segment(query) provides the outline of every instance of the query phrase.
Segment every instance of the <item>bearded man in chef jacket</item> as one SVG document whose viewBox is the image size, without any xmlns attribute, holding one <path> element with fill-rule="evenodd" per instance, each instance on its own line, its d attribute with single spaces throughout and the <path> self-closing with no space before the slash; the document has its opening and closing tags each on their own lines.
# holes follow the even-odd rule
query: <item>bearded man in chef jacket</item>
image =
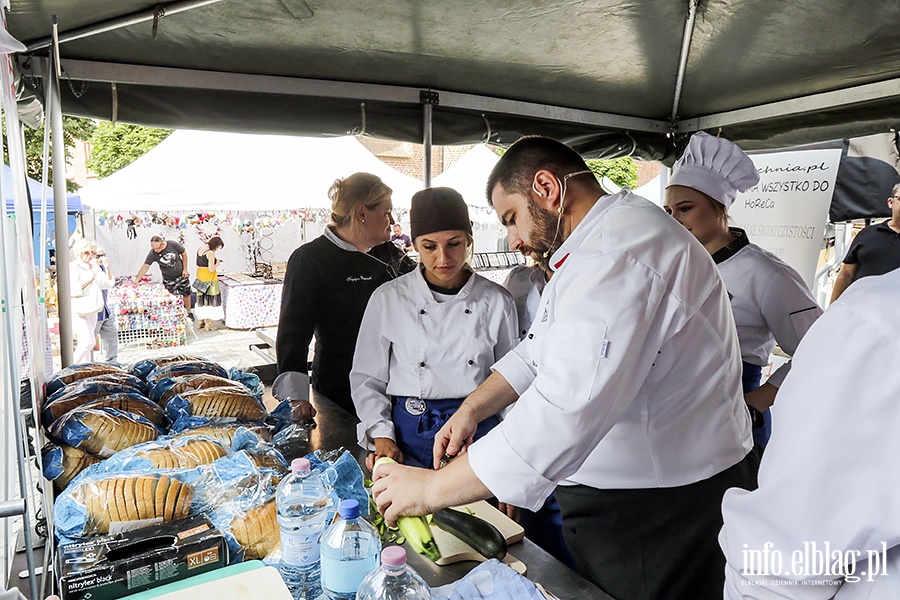
<svg viewBox="0 0 900 600">
<path fill-rule="evenodd" d="M 652 203 L 626 190 L 607 196 L 577 152 L 547 137 L 526 137 L 513 144 L 496 165 L 488 181 L 487 195 L 509 235 L 511 248 L 545 256 L 554 274 L 544 290 L 535 320 L 523 342 L 494 365 L 492 375 L 471 394 L 435 438 L 435 467 L 444 455 L 459 457 L 439 471 L 384 464 L 376 470 L 375 499 L 389 523 L 402 515 L 419 515 L 493 495 L 504 503 L 536 510 L 553 491 L 562 509 L 564 534 L 580 573 L 615 598 L 722 598 L 725 560 L 715 540 L 722 523 L 720 503 L 726 488 L 753 486 L 756 465 L 748 413 L 742 400 L 740 351 L 727 293 L 709 253 L 691 234 Z M 516 402 L 501 424 L 475 444 L 471 439 L 478 422 Z"/>
</svg>

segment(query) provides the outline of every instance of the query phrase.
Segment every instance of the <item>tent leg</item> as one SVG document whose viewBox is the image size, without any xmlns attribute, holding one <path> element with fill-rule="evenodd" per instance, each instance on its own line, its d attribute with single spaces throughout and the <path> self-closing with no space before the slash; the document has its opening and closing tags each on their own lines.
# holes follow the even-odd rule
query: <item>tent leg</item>
<svg viewBox="0 0 900 600">
<path fill-rule="evenodd" d="M 434 92 L 421 91 L 421 99 L 423 106 L 423 175 L 422 179 L 425 188 L 431 187 L 432 159 L 432 138 L 433 116 L 433 105 L 438 103 L 438 94 Z"/>
<path fill-rule="evenodd" d="M 58 24 L 54 16 L 52 29 L 54 41 L 48 78 L 44 86 L 51 96 L 51 117 L 50 121 L 52 146 L 53 197 L 60 200 L 54 201 L 54 212 L 58 303 L 61 367 L 72 365 L 73 354 L 72 313 L 71 304 L 68 300 L 71 296 L 69 273 L 67 207 L 66 202 L 65 145 L 62 114 L 60 102 Z"/>
</svg>

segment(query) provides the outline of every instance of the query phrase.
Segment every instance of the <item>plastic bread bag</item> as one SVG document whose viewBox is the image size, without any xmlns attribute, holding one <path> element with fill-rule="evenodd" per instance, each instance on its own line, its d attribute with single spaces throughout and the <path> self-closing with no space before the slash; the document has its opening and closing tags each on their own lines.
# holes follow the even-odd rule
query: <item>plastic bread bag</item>
<svg viewBox="0 0 900 600">
<path fill-rule="evenodd" d="M 49 442 L 41 449 L 42 457 L 43 473 L 45 478 L 53 482 L 58 491 L 64 490 L 73 478 L 88 467 L 101 461 L 102 459 L 86 451 L 63 444 Z"/>
<path fill-rule="evenodd" d="M 127 366 L 126 368 L 131 374 L 144 380 L 146 380 L 148 376 L 155 368 L 175 362 L 206 361 L 204 358 L 195 356 L 180 354 L 168 356 L 144 359 Z"/>
<path fill-rule="evenodd" d="M 237 421 L 228 423 L 219 423 L 205 417 L 181 415 L 170 427 L 169 435 L 173 437 L 181 437 L 193 435 L 203 435 L 219 441 L 224 441 L 230 445 L 237 432 L 243 428 L 251 431 L 263 441 L 271 441 L 272 437 L 269 428 L 262 424 Z"/>
<path fill-rule="evenodd" d="M 280 531 L 277 519 L 274 495 L 275 488 L 258 488 L 253 490 L 249 489 L 244 493 L 218 505 L 207 514 L 216 527 L 224 536 L 229 549 L 230 564 L 235 564 L 246 560 L 265 559 L 280 544 Z"/>
<path fill-rule="evenodd" d="M 158 426 L 162 426 L 166 421 L 164 413 L 160 406 L 141 395 L 134 392 L 128 393 L 119 392 L 97 396 L 93 394 L 77 395 L 65 395 L 47 404 L 41 412 L 42 423 L 50 425 L 65 414 L 75 409 L 111 408 L 140 415 Z"/>
<path fill-rule="evenodd" d="M 56 420 L 49 429 L 50 436 L 55 440 L 92 453 L 105 459 L 117 452 L 131 446 L 156 439 L 162 433 L 151 422 L 141 416 L 109 408 L 83 409 L 72 410 Z"/>
<path fill-rule="evenodd" d="M 146 380 L 149 385 L 153 386 L 162 379 L 168 377 L 174 377 L 192 374 L 207 373 L 219 376 L 219 377 L 228 378 L 228 372 L 219 364 L 209 361 L 195 360 L 189 361 L 173 362 L 155 367 L 147 376 Z"/>
<path fill-rule="evenodd" d="M 164 473 L 90 474 L 88 469 L 70 483 L 69 487 L 58 496 L 53 508 L 55 531 L 58 537 L 70 540 L 135 529 L 184 518 L 190 515 L 195 494 L 191 481 L 198 475 L 192 470 Z"/>
<path fill-rule="evenodd" d="M 359 464 L 350 452 L 342 448 L 326 452 L 316 451 L 305 456 L 310 461 L 312 470 L 319 474 L 328 491 L 331 502 L 326 523 L 331 521 L 337 511 L 338 504 L 341 499 L 356 499 L 359 503 L 361 514 L 368 515 L 369 498 L 364 486 L 364 476 Z"/>
<path fill-rule="evenodd" d="M 192 468 L 211 463 L 231 453 L 226 444 L 201 436 L 178 438 L 164 438 L 136 445 L 116 453 L 93 471 L 111 474 Z"/>
<path fill-rule="evenodd" d="M 150 390 L 149 397 L 162 406 L 172 397 L 187 391 L 219 387 L 228 387 L 233 386 L 237 389 L 245 390 L 241 384 L 230 379 L 207 373 L 201 373 L 171 377 L 165 377 L 159 380 Z"/>
<path fill-rule="evenodd" d="M 262 469 L 270 469 L 282 476 L 287 474 L 290 469 L 287 461 L 282 454 L 273 444 L 266 442 L 249 429 L 238 429 L 232 441 L 232 451 L 246 451 L 256 465 Z"/>
<path fill-rule="evenodd" d="M 199 416 L 216 420 L 220 422 L 245 421 L 263 423 L 266 417 L 266 411 L 264 405 L 245 389 L 237 390 L 232 386 L 220 388 L 211 388 L 188 391 L 170 398 L 166 404 L 166 414 L 173 423 L 183 416 Z"/>
<path fill-rule="evenodd" d="M 233 367 L 229 371 L 229 378 L 234 381 L 240 383 L 246 387 L 259 400 L 262 402 L 265 388 L 259 376 L 253 373 Z"/>
<path fill-rule="evenodd" d="M 76 381 L 97 375 L 110 374 L 121 374 L 126 375 L 129 373 L 118 367 L 104 363 L 84 363 L 69 366 L 59 371 L 52 376 L 47 383 L 46 392 L 48 396 L 65 386 Z"/>
<path fill-rule="evenodd" d="M 144 383 L 131 376 L 119 376 L 107 374 L 101 376 L 85 378 L 67 385 L 46 397 L 43 406 L 64 397 L 85 395 L 96 398 L 113 393 L 135 393 L 144 394 Z M 135 385 L 135 381 L 140 382 Z"/>
</svg>

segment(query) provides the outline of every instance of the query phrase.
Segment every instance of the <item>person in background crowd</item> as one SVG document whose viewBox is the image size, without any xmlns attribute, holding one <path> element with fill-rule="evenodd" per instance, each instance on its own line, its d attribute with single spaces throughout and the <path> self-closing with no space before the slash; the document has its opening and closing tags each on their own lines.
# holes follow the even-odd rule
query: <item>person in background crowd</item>
<svg viewBox="0 0 900 600">
<path fill-rule="evenodd" d="M 224 320 L 225 316 L 222 305 L 221 292 L 218 277 L 218 268 L 221 262 L 215 253 L 224 247 L 224 243 L 219 236 L 212 236 L 208 242 L 198 249 L 197 260 L 197 278 L 202 284 L 208 284 L 206 290 L 197 288 L 197 302 L 195 313 L 199 323 L 198 328 L 213 331 L 217 329 L 214 320 Z"/>
<path fill-rule="evenodd" d="M 276 343 L 276 353 L 279 374 L 289 371 L 308 373 L 308 357 L 311 338 L 315 335 L 315 355 L 312 366 L 313 387 L 346 410 L 355 414 L 350 388 L 349 378 L 359 326 L 369 298 L 378 286 L 416 267 L 389 239 L 393 223 L 391 189 L 376 176 L 368 173 L 357 173 L 333 183 L 328 193 L 332 206 L 331 223 L 321 236 L 295 250 L 287 263 Z"/>
<path fill-rule="evenodd" d="M 191 286 L 188 268 L 188 259 L 185 248 L 177 242 L 164 240 L 161 236 L 153 236 L 150 241 L 151 249 L 135 277 L 135 281 L 139 282 L 153 264 L 158 262 L 162 278 L 163 284 L 169 293 L 183 298 L 184 306 L 189 318 L 195 318 L 191 309 Z"/>
<path fill-rule="evenodd" d="M 95 333 L 100 339 L 105 355 L 105 362 L 116 362 L 118 350 L 116 317 L 110 311 L 108 304 L 108 291 L 114 284 L 114 278 L 111 272 L 108 258 L 105 249 L 95 243 L 95 259 L 105 278 L 101 286 L 103 299 L 103 308 L 98 314 L 98 318 Z"/>
<path fill-rule="evenodd" d="M 489 376 L 491 366 L 518 342 L 515 306 L 507 290 L 472 271 L 467 260 L 473 244 L 471 221 L 463 197 L 452 188 L 440 187 L 421 190 L 412 197 L 410 220 L 415 248 L 420 254 L 421 267 L 378 288 L 370 298 L 359 331 L 350 378 L 352 398 L 361 422 L 357 428 L 360 445 L 370 451 L 366 465 L 372 470 L 376 459 L 384 456 L 418 466 L 431 466 L 434 436 L 467 396 Z M 474 437 L 479 438 L 499 422 L 495 416 L 480 423 Z"/>
<path fill-rule="evenodd" d="M 403 232 L 402 227 L 398 222 L 393 225 L 393 233 L 391 236 L 390 241 L 396 244 L 399 248 L 405 252 L 409 252 L 414 248 L 410 237 Z"/>
<path fill-rule="evenodd" d="M 738 192 L 747 190 L 760 180 L 751 158 L 732 142 L 700 132 L 693 135 L 683 155 L 676 163 L 666 189 L 665 210 L 697 238 L 711 255 L 719 270 L 729 295 L 741 349 L 743 391 L 752 418 L 754 439 L 761 451 L 767 444 L 772 428 L 769 408 L 774 403 L 776 394 L 790 368 L 790 362 L 783 365 L 760 386 L 762 368 L 767 365 L 776 342 L 786 354 L 792 355 L 806 332 L 822 312 L 799 273 L 775 255 L 750 242 L 745 230 L 728 226 L 728 211 Z"/>
<path fill-rule="evenodd" d="M 73 259 L 70 264 L 70 286 L 73 317 L 73 332 L 77 340 L 73 358 L 74 364 L 92 362 L 92 353 L 95 342 L 95 332 L 98 314 L 104 307 L 102 289 L 110 286 L 109 280 L 95 259 L 95 245 L 90 240 L 82 239 L 75 242 L 72 251 Z"/>
<path fill-rule="evenodd" d="M 897 431 L 900 426 L 900 380 L 892 376 L 900 350 L 900 321 L 885 317 L 886 307 L 894 306 L 900 296 L 900 269 L 883 275 L 868 277 L 852 285 L 809 330 L 794 355 L 792 371 L 779 392 L 778 421 L 759 472 L 759 488 L 752 492 L 728 490 L 721 505 L 725 523 L 718 539 L 727 558 L 725 600 L 752 599 L 900 599 L 900 479 L 892 475 L 900 449 Z"/>
<path fill-rule="evenodd" d="M 493 373 L 465 401 L 436 436 L 434 451 L 435 465 L 446 455 L 458 457 L 438 471 L 383 464 L 375 474 L 374 499 L 390 525 L 401 515 L 417 515 L 495 495 L 499 501 L 537 511 L 553 490 L 562 510 L 564 535 L 579 572 L 617 600 L 644 598 L 722 598 L 725 561 L 716 539 L 722 523 L 721 500 L 727 488 L 753 486 L 756 470 L 750 422 L 740 388 L 740 350 L 726 290 L 702 244 L 656 206 L 626 190 L 607 197 L 579 154 L 550 138 L 526 137 L 514 143 L 497 163 L 488 181 L 489 198 L 508 233 L 511 249 L 547 256 L 554 273 L 544 290 L 537 317 L 524 341 L 493 366 Z M 516 402 L 501 423 L 480 440 L 470 443 L 479 422 Z"/>
<path fill-rule="evenodd" d="M 833 287 L 831 302 L 835 302 L 853 281 L 867 276 L 884 274 L 900 267 L 900 182 L 893 189 L 887 201 L 892 214 L 891 218 L 877 225 L 867 227 L 858 233 L 852 242 Z"/>
</svg>

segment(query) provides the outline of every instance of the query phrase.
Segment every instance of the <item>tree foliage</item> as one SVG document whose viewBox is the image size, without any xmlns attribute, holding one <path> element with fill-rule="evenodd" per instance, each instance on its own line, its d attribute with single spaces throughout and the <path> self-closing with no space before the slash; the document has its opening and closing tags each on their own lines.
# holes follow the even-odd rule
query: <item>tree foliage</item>
<svg viewBox="0 0 900 600">
<path fill-rule="evenodd" d="M 45 125 L 36 130 L 22 126 L 26 155 L 26 164 L 27 176 L 41 182 L 42 175 L 44 132 Z M 95 125 L 90 119 L 77 117 L 63 116 L 63 126 L 66 149 L 65 155 L 67 164 L 70 164 L 71 154 L 71 149 L 74 145 L 75 140 L 86 140 L 90 137 Z M 2 124 L 3 134 L 3 159 L 9 165 L 8 147 L 6 141 L 6 124 L 4 119 Z M 66 188 L 69 193 L 78 190 L 78 185 L 72 180 L 66 180 Z M 48 185 L 52 185 L 52 151 L 49 156 Z"/>
<path fill-rule="evenodd" d="M 113 123 L 104 121 L 97 124 L 90 138 L 91 150 L 91 157 L 87 165 L 101 179 L 123 168 L 142 156 L 161 142 L 170 134 L 170 130 L 145 127 L 123 123 Z"/>
<path fill-rule="evenodd" d="M 602 177 L 606 177 L 615 184 L 620 187 L 628 186 L 630 188 L 634 189 L 638 181 L 638 169 L 637 165 L 631 157 L 622 157 L 613 159 L 590 159 L 585 162 L 599 181 Z"/>
</svg>

